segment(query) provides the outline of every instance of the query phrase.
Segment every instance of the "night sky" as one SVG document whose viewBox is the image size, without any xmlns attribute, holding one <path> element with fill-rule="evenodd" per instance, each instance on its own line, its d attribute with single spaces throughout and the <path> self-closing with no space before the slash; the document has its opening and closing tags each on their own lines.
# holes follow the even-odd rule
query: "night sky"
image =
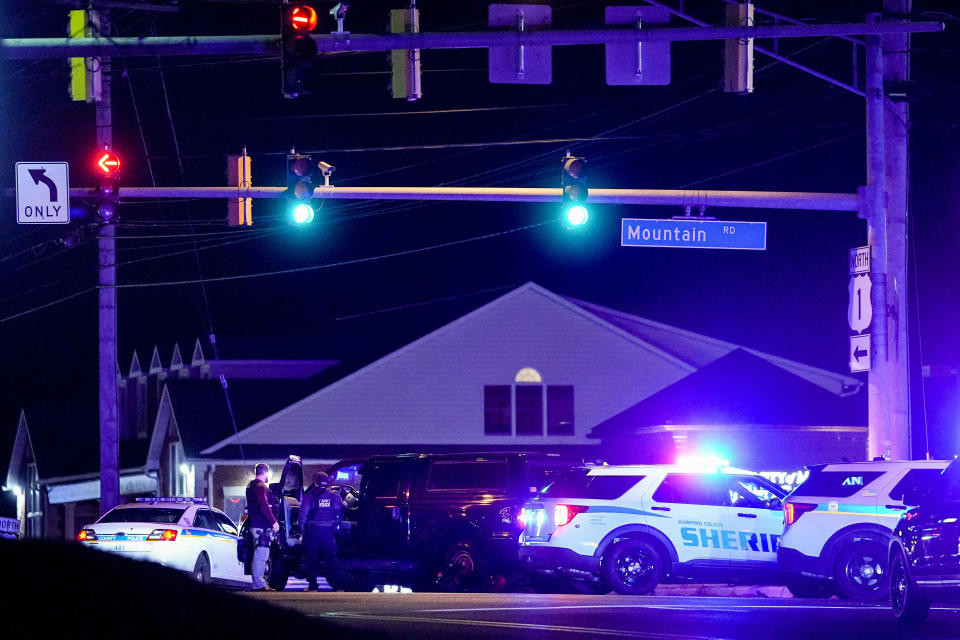
<svg viewBox="0 0 960 640">
<path fill-rule="evenodd" d="M 839 372 L 847 372 L 847 250 L 866 244 L 866 223 L 851 213 L 710 209 L 717 219 L 768 221 L 767 251 L 621 248 L 619 219 L 680 216 L 680 207 L 592 206 L 589 226 L 571 234 L 554 205 L 327 200 L 310 228 L 290 225 L 281 200 L 255 200 L 252 229 L 226 228 L 224 200 L 123 202 L 119 217 L 119 361 L 124 373 L 136 348 L 145 367 L 154 343 L 166 364 L 176 341 L 188 357 L 195 339 L 215 332 L 222 358 L 330 358 L 360 361 L 382 355 L 529 280 L 554 291 Z M 606 87 L 602 46 L 555 47 L 551 86 L 491 85 L 484 50 L 423 51 L 423 100 L 411 103 L 390 98 L 387 54 L 329 55 L 321 60 L 320 92 L 294 101 L 281 97 L 279 59 L 253 56 L 114 59 L 114 147 L 124 160 L 123 185 L 224 185 L 225 156 L 246 146 L 253 159 L 253 184 L 281 186 L 290 147 L 336 166 L 335 186 L 559 186 L 560 158 L 568 150 L 589 160 L 591 187 L 738 189 L 855 192 L 865 181 L 864 100 L 759 54 L 753 95 L 723 94 L 721 42 L 672 44 L 672 84 L 664 87 Z M 17 225 L 13 198 L 5 198 L 0 223 L 0 348 L 3 390 L 0 403 L 0 452 L 5 466 L 19 408 L 32 403 L 97 403 L 97 297 L 93 291 L 57 302 L 96 285 L 96 241 L 90 217 L 65 226 Z M 959 23 L 949 18 L 947 33 L 914 36 L 911 182 L 914 351 L 917 364 L 960 366 L 960 338 L 953 325 L 957 306 L 958 187 Z M 90 185 L 95 136 L 93 106 L 69 102 L 65 60 L 3 61 L 0 89 L 0 187 L 11 188 L 15 161 L 68 160 L 72 186 Z M 114 10 L 114 35 L 210 35 L 278 33 L 279 11 L 276 3 L 184 1 L 179 14 Z M 67 8 L 62 3 L 7 0 L 0 9 L 2 37 L 65 36 Z M 846 82 L 852 82 L 852 45 L 839 39 L 780 40 L 779 51 Z M 485 28 L 487 3 L 420 1 L 422 31 L 476 31 Z M 800 19 L 855 23 L 882 2 L 807 2 L 780 0 L 759 6 Z M 395 2 L 357 1 L 349 11 L 346 28 L 357 33 L 382 33 Z M 553 2 L 556 28 L 599 27 L 606 2 Z M 927 410 L 941 420 L 957 411 L 955 376 L 927 390 Z M 687 0 L 684 10 L 712 24 L 721 22 L 723 1 Z M 954 2 L 916 0 L 914 10 L 943 18 Z M 335 28 L 328 3 L 316 3 L 324 32 Z M 238 277 L 199 285 L 194 281 Z"/>
</svg>

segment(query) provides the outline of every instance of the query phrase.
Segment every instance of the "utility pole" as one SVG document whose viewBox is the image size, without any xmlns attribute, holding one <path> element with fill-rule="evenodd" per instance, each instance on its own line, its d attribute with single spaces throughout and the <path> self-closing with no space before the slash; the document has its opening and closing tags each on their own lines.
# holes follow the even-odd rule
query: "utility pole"
<svg viewBox="0 0 960 640">
<path fill-rule="evenodd" d="M 102 222 L 98 231 L 98 250 L 99 380 L 100 477 L 100 514 L 104 514 L 119 503 L 119 443 L 117 381 L 117 325 L 116 254 L 115 225 L 111 222 Z M 100 56 L 102 80 L 102 99 L 95 103 L 97 144 L 101 147 L 112 147 L 111 68 L 111 59 L 107 56 Z M 105 9 L 99 14 L 100 36 L 108 36 L 110 32 L 109 12 Z"/>
<path fill-rule="evenodd" d="M 887 301 L 889 312 L 883 316 L 889 319 L 887 327 L 887 359 L 889 406 L 890 453 L 894 459 L 911 459 L 914 455 L 911 433 L 910 392 L 910 361 L 908 319 L 908 283 L 909 155 L 908 150 L 909 114 L 909 89 L 906 84 L 910 78 L 910 35 L 905 33 L 881 36 L 883 56 L 885 179 L 886 193 L 887 265 Z M 886 21 L 904 22 L 909 17 L 913 0 L 884 0 L 883 7 Z M 872 452 L 877 448 L 870 444 L 871 455 L 880 455 Z"/>
</svg>

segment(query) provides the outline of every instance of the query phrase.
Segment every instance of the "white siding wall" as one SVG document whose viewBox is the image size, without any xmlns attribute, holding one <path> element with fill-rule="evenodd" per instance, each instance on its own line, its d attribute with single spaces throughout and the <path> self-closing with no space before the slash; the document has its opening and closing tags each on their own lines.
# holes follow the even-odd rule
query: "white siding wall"
<svg viewBox="0 0 960 640">
<path fill-rule="evenodd" d="M 593 426 L 689 374 L 690 370 L 575 308 L 535 288 L 525 287 L 386 357 L 241 433 L 245 443 L 395 444 L 471 444 L 597 443 L 584 437 Z M 513 384 L 516 373 L 525 366 L 539 370 L 545 384 L 575 385 L 575 436 L 485 436 L 483 422 L 483 387 L 492 384 Z"/>
</svg>

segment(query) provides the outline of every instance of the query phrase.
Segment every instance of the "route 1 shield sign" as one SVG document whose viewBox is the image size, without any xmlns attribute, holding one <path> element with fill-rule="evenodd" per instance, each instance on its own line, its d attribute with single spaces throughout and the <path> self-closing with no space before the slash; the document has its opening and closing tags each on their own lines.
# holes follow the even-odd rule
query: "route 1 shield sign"
<svg viewBox="0 0 960 640">
<path fill-rule="evenodd" d="M 872 286 L 869 274 L 861 273 L 850 277 L 849 291 L 848 322 L 852 330 L 860 333 L 869 326 L 872 319 L 871 292 Z"/>
<path fill-rule="evenodd" d="M 19 224 L 65 224 L 70 222 L 69 182 L 69 170 L 67 162 L 17 162 L 16 167 L 16 188 L 17 220 Z"/>
</svg>

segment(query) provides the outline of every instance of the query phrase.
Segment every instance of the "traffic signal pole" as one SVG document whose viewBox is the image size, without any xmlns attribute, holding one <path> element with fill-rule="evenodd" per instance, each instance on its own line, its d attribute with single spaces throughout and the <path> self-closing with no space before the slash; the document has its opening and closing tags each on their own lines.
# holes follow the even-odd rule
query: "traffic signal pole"
<svg viewBox="0 0 960 640">
<path fill-rule="evenodd" d="M 117 380 L 117 326 L 116 229 L 114 224 L 105 221 L 98 229 L 98 297 L 99 353 L 98 379 L 100 450 L 100 515 L 104 514 L 120 502 L 119 481 L 119 438 Z M 108 55 L 100 58 L 102 78 L 102 99 L 95 103 L 96 138 L 99 148 L 112 147 L 111 59 Z M 98 17 L 102 35 L 110 35 L 110 24 L 108 12 L 104 9 Z"/>
<path fill-rule="evenodd" d="M 871 35 L 942 31 L 945 25 L 939 21 L 864 24 L 772 25 L 740 27 L 652 27 L 641 29 L 612 27 L 603 29 L 581 30 L 509 31 L 380 34 L 338 33 L 311 35 L 319 52 L 373 52 L 400 49 L 458 49 L 521 46 L 563 46 L 631 42 L 668 42 L 771 38 L 803 38 L 833 36 Z M 0 58 L 19 59 L 115 56 L 158 56 L 258 54 L 278 55 L 282 49 L 278 35 L 251 35 L 247 36 L 194 36 L 90 38 L 16 38 L 0 39 Z"/>
<path fill-rule="evenodd" d="M 593 204 L 659 205 L 753 208 L 857 212 L 861 209 L 863 196 L 857 193 L 747 191 L 640 189 L 604 189 L 590 188 L 588 202 Z M 315 186 L 312 199 L 422 200 L 453 201 L 550 202 L 561 203 L 563 188 L 463 187 L 367 187 Z M 148 198 L 246 198 L 265 199 L 286 197 L 290 188 L 263 186 L 240 188 L 233 186 L 212 187 L 120 187 L 120 194 L 123 199 Z M 70 189 L 71 195 L 83 196 L 89 193 L 89 189 L 80 187 Z"/>
</svg>

